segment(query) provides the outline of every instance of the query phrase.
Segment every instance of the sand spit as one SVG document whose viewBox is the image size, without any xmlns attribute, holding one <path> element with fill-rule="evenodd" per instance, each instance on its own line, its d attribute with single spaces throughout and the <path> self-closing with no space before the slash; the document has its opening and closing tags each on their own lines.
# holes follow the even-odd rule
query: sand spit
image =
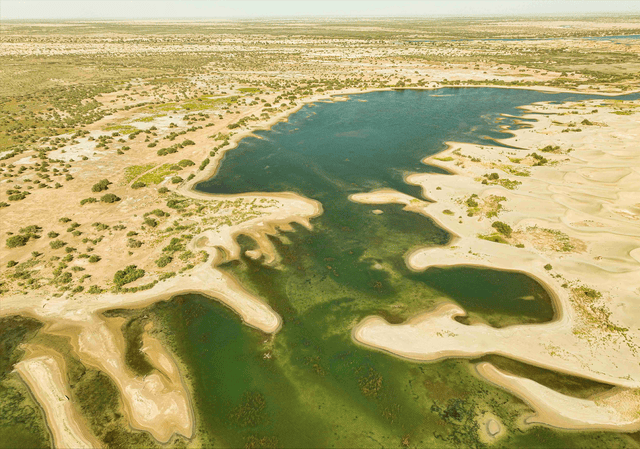
<svg viewBox="0 0 640 449">
<path fill-rule="evenodd" d="M 133 375 L 126 366 L 124 355 L 125 342 L 119 329 L 123 319 L 95 319 L 81 326 L 79 333 L 77 328 L 66 328 L 57 332 L 54 325 L 46 331 L 69 336 L 73 346 L 81 361 L 104 372 L 115 382 L 122 394 L 125 412 L 133 428 L 148 431 L 157 440 L 162 443 L 167 443 L 174 434 L 180 434 L 188 438 L 193 437 L 194 427 L 193 416 L 187 391 L 179 376 L 177 367 L 171 358 L 167 357 L 165 352 L 161 363 L 154 363 L 158 371 L 143 377 Z M 159 344 L 152 342 L 150 349 Z"/>
<path fill-rule="evenodd" d="M 15 366 L 15 370 L 22 378 L 45 411 L 47 424 L 53 436 L 54 447 L 71 449 L 100 447 L 101 446 L 84 424 L 70 399 L 71 394 L 67 386 L 64 362 L 55 352 L 40 347 L 26 346 L 28 355 Z"/>
<path fill-rule="evenodd" d="M 627 390 L 616 391 L 603 397 L 590 399 L 582 399 L 564 395 L 546 387 L 532 380 L 508 374 L 496 368 L 489 363 L 483 362 L 476 366 L 477 373 L 486 380 L 515 394 L 532 407 L 536 413 L 524 419 L 524 424 L 534 424 L 538 423 L 566 429 L 583 430 L 616 430 L 637 431 L 640 427 L 640 418 L 638 414 L 640 404 L 635 393 L 631 393 Z M 621 411 L 619 401 L 623 401 L 627 404 L 626 410 Z"/>
<path fill-rule="evenodd" d="M 637 353 L 640 336 L 637 325 L 640 314 L 640 265 L 638 256 L 640 248 L 640 158 L 636 143 L 640 138 L 640 114 L 633 113 L 634 103 L 599 100 L 555 105 L 540 103 L 526 107 L 525 119 L 535 119 L 530 128 L 510 131 L 515 135 L 501 142 L 520 149 L 450 142 L 446 151 L 425 159 L 425 163 L 443 168 L 452 175 L 414 174 L 407 177 L 409 183 L 421 186 L 425 197 L 433 201 L 429 203 L 389 190 L 353 195 L 352 200 L 368 204 L 399 203 L 412 210 L 430 217 L 454 236 L 447 247 L 417 249 L 406 256 L 406 263 L 412 270 L 421 271 L 433 267 L 464 265 L 522 272 L 539 281 L 550 293 L 555 303 L 556 317 L 552 322 L 533 325 L 517 325 L 498 329 L 483 324 L 463 325 L 453 319 L 466 313 L 460 306 L 445 304 L 399 325 L 392 325 L 378 317 L 368 317 L 353 330 L 353 338 L 360 343 L 411 359 L 427 361 L 448 357 L 473 357 L 493 353 L 550 369 L 626 388 L 640 389 L 640 366 Z M 629 422 L 616 421 L 609 427 L 627 431 Z M 620 413 L 625 401 L 615 401 L 612 406 Z M 594 421 L 593 427 L 598 428 L 604 421 Z"/>
</svg>

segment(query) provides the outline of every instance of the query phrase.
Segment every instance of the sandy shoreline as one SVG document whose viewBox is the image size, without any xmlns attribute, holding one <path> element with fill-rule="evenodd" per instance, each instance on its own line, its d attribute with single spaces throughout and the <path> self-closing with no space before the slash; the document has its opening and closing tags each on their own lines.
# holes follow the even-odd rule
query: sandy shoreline
<svg viewBox="0 0 640 449">
<path fill-rule="evenodd" d="M 536 279 L 555 299 L 557 317 L 551 322 L 533 325 L 519 325 L 498 329 L 478 324 L 469 326 L 456 322 L 453 317 L 466 314 L 459 306 L 449 304 L 419 315 L 402 324 L 392 325 L 378 317 L 365 318 L 353 331 L 353 338 L 361 344 L 415 360 L 430 361 L 448 357 L 477 357 L 486 354 L 497 354 L 549 369 L 635 390 L 640 388 L 640 374 L 636 354 L 639 337 L 633 324 L 640 313 L 636 306 L 640 268 L 636 255 L 640 246 L 640 203 L 634 205 L 634 194 L 640 186 L 640 154 L 634 151 L 632 143 L 640 138 L 637 115 L 614 115 L 610 106 L 586 101 L 562 105 L 538 104 L 527 107 L 525 118 L 536 119 L 531 128 L 509 131 L 515 135 L 501 142 L 527 150 L 449 142 L 447 150 L 425 159 L 425 163 L 446 169 L 452 175 L 414 174 L 407 177 L 407 182 L 421 186 L 425 197 L 435 202 L 426 203 L 392 191 L 379 191 L 352 196 L 352 200 L 372 204 L 394 202 L 430 217 L 455 237 L 446 247 L 418 249 L 406 255 L 406 264 L 411 270 L 422 271 L 430 267 L 470 265 L 486 268 L 521 272 Z M 549 393 L 536 406 L 546 412 L 539 423 L 566 428 L 579 425 L 564 420 Z M 581 428 L 636 429 L 640 419 L 599 421 L 575 417 Z M 507 240 L 500 244 L 477 236 L 499 236 L 491 223 L 499 220 L 511 226 Z M 531 153 L 550 145 L 558 146 L 539 157 L 547 161 L 537 167 Z M 582 133 L 563 133 L 562 123 L 583 122 Z M 518 395 L 512 382 L 503 387 Z M 567 408 L 580 405 L 566 399 Z M 531 395 L 541 394 L 542 389 L 533 389 Z M 495 178 L 488 178 L 486 173 L 496 173 Z M 578 111 L 567 117 L 567 110 Z"/>
<path fill-rule="evenodd" d="M 66 370 L 64 360 L 55 352 L 43 347 L 27 346 L 25 357 L 15 365 L 15 370 L 21 377 L 44 410 L 48 427 L 52 433 L 54 447 L 72 449 L 82 448 L 101 447 L 101 444 L 97 441 L 84 423 L 74 406 L 66 380 Z"/>
</svg>

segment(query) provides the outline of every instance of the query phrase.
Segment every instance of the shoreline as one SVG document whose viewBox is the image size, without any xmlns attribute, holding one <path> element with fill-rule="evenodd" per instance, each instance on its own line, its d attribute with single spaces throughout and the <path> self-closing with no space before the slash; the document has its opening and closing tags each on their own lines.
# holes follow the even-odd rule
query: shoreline
<svg viewBox="0 0 640 449">
<path fill-rule="evenodd" d="M 510 136 L 497 142 L 509 145 L 517 141 L 520 148 L 448 142 L 446 149 L 423 159 L 423 163 L 448 170 L 449 176 L 428 173 L 407 175 L 405 182 L 422 187 L 422 196 L 435 202 L 412 207 L 408 195 L 390 191 L 373 191 L 350 199 L 371 204 L 394 202 L 427 216 L 456 238 L 444 247 L 416 249 L 405 256 L 406 265 L 413 271 L 422 271 L 430 267 L 467 266 L 520 272 L 536 280 L 551 295 L 557 317 L 546 323 L 495 328 L 482 324 L 464 325 L 452 319 L 466 312 L 452 303 L 421 313 L 400 324 L 391 324 L 379 317 L 366 317 L 352 330 L 352 339 L 361 345 L 415 361 L 434 361 L 449 357 L 471 358 L 495 354 L 547 369 L 623 387 L 623 395 L 640 389 L 640 372 L 634 363 L 638 337 L 632 329 L 633 273 L 640 270 L 635 253 L 638 249 L 637 230 L 631 223 L 639 218 L 630 204 L 640 180 L 628 167 L 640 162 L 630 145 L 638 128 L 633 117 L 622 118 L 608 105 L 599 105 L 597 110 L 586 112 L 597 100 L 585 100 L 557 104 L 534 104 L 523 107 L 525 118 L 536 118 L 531 127 L 512 131 Z M 513 236 L 500 243 L 477 237 L 484 232 L 495 233 L 488 215 L 483 215 L 487 201 L 498 196 L 507 204 L 493 215 L 513 226 Z M 520 158 L 506 158 L 505 154 L 517 155 L 543 147 L 550 141 L 559 146 L 545 157 L 551 160 L 550 167 L 537 167 L 531 162 L 523 167 Z M 582 130 L 592 134 L 557 134 L 564 120 L 582 120 L 587 113 L 592 126 Z M 482 174 L 493 171 L 499 174 L 496 180 L 514 178 L 510 171 L 526 171 L 526 177 L 516 177 L 518 184 L 510 189 L 483 180 Z M 579 200 L 591 192 L 603 204 L 601 209 L 583 207 Z M 604 318 L 592 318 L 595 307 L 605 307 Z M 625 425 L 617 423 L 607 429 L 625 431 Z M 560 244 L 557 235 L 569 250 L 553 249 Z M 466 204 L 469 196 L 476 199 L 473 206 Z M 566 118 L 568 109 L 580 109 Z M 610 215 L 620 209 L 622 216 Z M 592 146 L 603 149 L 594 153 Z"/>
<path fill-rule="evenodd" d="M 70 398 L 71 394 L 65 381 L 66 377 L 66 365 L 64 359 L 55 352 L 44 347 L 27 345 L 25 355 L 13 368 L 19 375 L 38 405 L 42 408 L 45 419 L 45 424 L 52 437 L 54 447 L 73 449 L 80 447 L 100 447 L 99 443 L 85 424 Z"/>
</svg>

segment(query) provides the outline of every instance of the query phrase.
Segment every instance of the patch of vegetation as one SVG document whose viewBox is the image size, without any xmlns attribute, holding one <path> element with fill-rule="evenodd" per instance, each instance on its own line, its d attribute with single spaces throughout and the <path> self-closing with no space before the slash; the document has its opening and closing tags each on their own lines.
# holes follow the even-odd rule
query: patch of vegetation
<svg viewBox="0 0 640 449">
<path fill-rule="evenodd" d="M 114 284 L 120 287 L 129 283 L 133 282 L 138 279 L 143 277 L 145 275 L 145 271 L 143 269 L 139 269 L 136 265 L 129 265 L 123 270 L 118 270 L 115 274 L 113 280 Z"/>
<path fill-rule="evenodd" d="M 80 205 L 88 204 L 91 203 L 95 203 L 99 201 L 94 197 L 89 197 L 80 201 Z"/>
<path fill-rule="evenodd" d="M 125 169 L 125 182 L 127 184 L 142 174 L 153 168 L 157 164 L 151 163 L 143 165 L 136 165 L 130 166 Z"/>
<path fill-rule="evenodd" d="M 496 229 L 499 233 L 507 237 L 511 237 L 512 233 L 512 228 L 507 224 L 503 222 L 499 221 L 496 221 L 492 223 L 492 227 Z"/>
<path fill-rule="evenodd" d="M 122 199 L 114 194 L 110 193 L 108 194 L 106 194 L 101 197 L 100 201 L 106 203 L 114 203 L 121 200 Z"/>
<path fill-rule="evenodd" d="M 142 182 L 148 185 L 153 184 L 158 184 L 164 180 L 168 176 L 176 171 L 172 168 L 172 164 L 163 164 L 163 165 L 145 174 L 138 179 L 139 182 Z"/>
<path fill-rule="evenodd" d="M 105 190 L 108 190 L 108 186 L 113 183 L 111 183 L 108 179 L 103 179 L 97 183 L 92 186 L 92 191 L 95 192 L 101 192 Z"/>
</svg>

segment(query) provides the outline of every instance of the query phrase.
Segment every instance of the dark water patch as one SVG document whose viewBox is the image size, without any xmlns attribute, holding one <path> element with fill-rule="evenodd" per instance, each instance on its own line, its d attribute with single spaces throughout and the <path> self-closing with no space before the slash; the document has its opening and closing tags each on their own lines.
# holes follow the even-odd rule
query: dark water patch
<svg viewBox="0 0 640 449">
<path fill-rule="evenodd" d="M 438 291 L 444 296 L 453 299 L 465 309 L 472 316 L 477 315 L 481 317 L 494 327 L 503 327 L 508 324 L 523 323 L 529 324 L 545 322 L 553 319 L 555 314 L 553 301 L 546 290 L 536 281 L 525 274 L 465 266 L 456 266 L 444 268 L 432 267 L 421 273 L 409 275 L 419 282 L 423 282 Z"/>
<path fill-rule="evenodd" d="M 613 387 L 610 385 L 584 378 L 561 373 L 534 366 L 508 358 L 496 355 L 488 355 L 473 361 L 475 363 L 484 362 L 488 362 L 492 364 L 497 368 L 514 375 L 531 379 L 547 387 L 566 395 L 584 399 L 610 391 Z"/>
<path fill-rule="evenodd" d="M 154 367 L 150 362 L 147 356 L 142 352 L 143 342 L 142 338 L 145 331 L 144 328 L 150 322 L 147 318 L 127 309 L 116 309 L 104 313 L 105 317 L 123 317 L 125 320 L 120 329 L 123 335 L 125 343 L 125 363 L 137 376 L 145 376 L 154 371 Z"/>
</svg>

